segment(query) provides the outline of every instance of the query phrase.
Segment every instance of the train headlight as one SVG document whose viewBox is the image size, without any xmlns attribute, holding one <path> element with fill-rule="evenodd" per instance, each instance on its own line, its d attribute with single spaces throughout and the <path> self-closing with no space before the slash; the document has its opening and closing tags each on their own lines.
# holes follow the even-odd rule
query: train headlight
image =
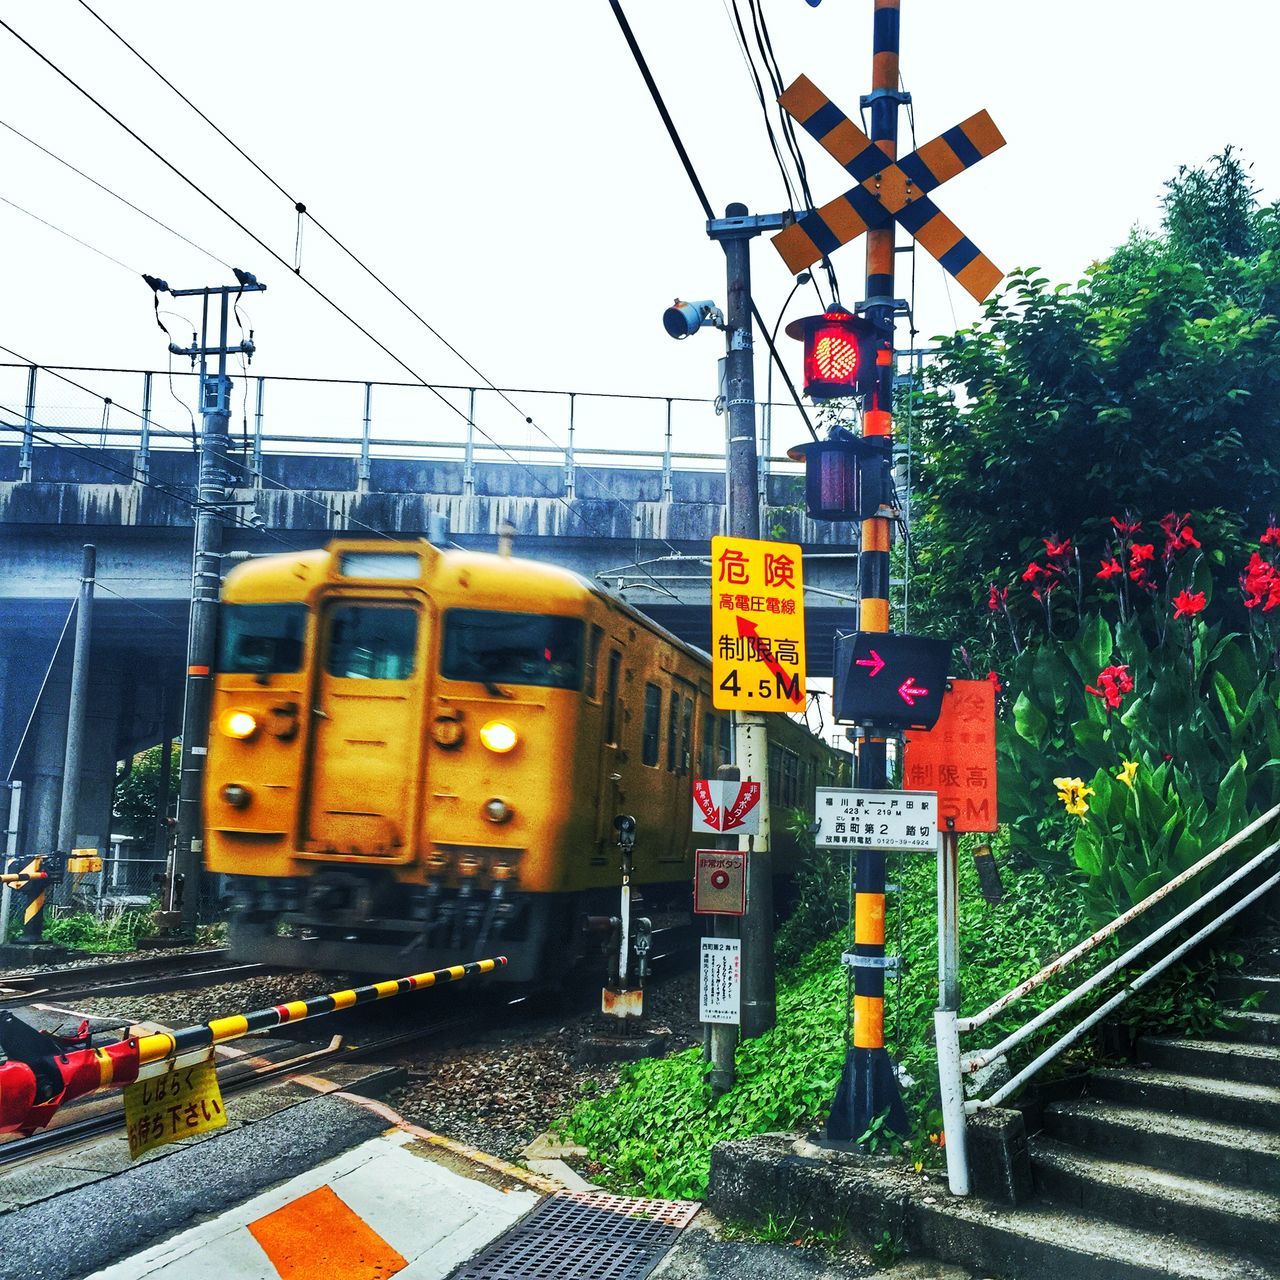
<svg viewBox="0 0 1280 1280">
<path fill-rule="evenodd" d="M 500 798 L 492 798 L 484 806 L 484 812 L 487 819 L 496 824 L 504 823 L 510 820 L 513 815 L 513 808 Z"/>
<path fill-rule="evenodd" d="M 483 725 L 479 732 L 480 740 L 486 748 L 493 752 L 501 754 L 509 752 L 518 744 L 518 734 L 513 725 L 501 720 L 493 720 Z"/>
<path fill-rule="evenodd" d="M 223 786 L 220 790 L 221 798 L 228 804 L 237 809 L 243 809 L 248 807 L 252 798 L 252 793 L 249 788 L 240 784 L 230 783 Z"/>
<path fill-rule="evenodd" d="M 219 720 L 219 728 L 224 735 L 237 740 L 248 740 L 257 732 L 258 723 L 254 715 L 247 711 L 236 709 L 230 709 L 222 714 Z"/>
</svg>

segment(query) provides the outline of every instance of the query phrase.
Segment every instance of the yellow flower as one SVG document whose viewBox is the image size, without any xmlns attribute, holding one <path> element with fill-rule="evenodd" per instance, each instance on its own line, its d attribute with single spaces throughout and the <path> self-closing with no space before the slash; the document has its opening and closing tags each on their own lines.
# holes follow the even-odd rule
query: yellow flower
<svg viewBox="0 0 1280 1280">
<path fill-rule="evenodd" d="M 1139 762 L 1135 761 L 1123 761 L 1121 771 L 1116 775 L 1117 779 L 1132 789 L 1135 777 L 1139 767 Z"/>
<path fill-rule="evenodd" d="M 1063 803 L 1066 811 L 1082 819 L 1089 808 L 1086 797 L 1095 794 L 1094 789 L 1086 786 L 1080 777 L 1061 777 L 1053 779 L 1053 784 L 1057 789 L 1057 796 Z"/>
</svg>

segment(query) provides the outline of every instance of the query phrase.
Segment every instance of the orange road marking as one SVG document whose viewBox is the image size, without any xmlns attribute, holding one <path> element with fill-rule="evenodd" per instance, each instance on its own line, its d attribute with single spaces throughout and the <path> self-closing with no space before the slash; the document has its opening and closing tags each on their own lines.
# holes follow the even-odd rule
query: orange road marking
<svg viewBox="0 0 1280 1280">
<path fill-rule="evenodd" d="M 282 1280 L 386 1280 L 407 1267 L 407 1260 L 371 1228 L 328 1186 L 324 1186 L 249 1224 L 248 1229 L 272 1263 Z"/>
</svg>

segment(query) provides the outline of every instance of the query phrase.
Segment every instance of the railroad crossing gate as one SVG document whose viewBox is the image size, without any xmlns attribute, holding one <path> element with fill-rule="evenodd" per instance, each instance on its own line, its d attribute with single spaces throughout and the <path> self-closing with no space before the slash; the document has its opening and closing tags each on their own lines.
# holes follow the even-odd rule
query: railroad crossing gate
<svg viewBox="0 0 1280 1280">
<path fill-rule="evenodd" d="M 807 78 L 801 75 L 777 101 L 855 180 L 856 185 L 821 208 L 804 214 L 772 239 L 793 276 L 868 230 L 886 226 L 894 219 L 978 301 L 985 300 L 1004 275 L 930 199 L 928 193 L 1006 144 L 989 113 L 980 111 L 898 161 L 893 160 Z"/>
<path fill-rule="evenodd" d="M 762 712 L 793 712 L 805 709 L 805 642 L 801 546 L 742 538 L 718 537 L 712 539 L 712 613 L 713 703 L 716 709 Z"/>
<path fill-rule="evenodd" d="M 997 780 L 995 738 L 995 686 L 987 680 L 951 680 L 942 702 L 941 715 L 932 730 L 907 732 L 902 785 L 907 789 L 937 792 L 939 820 L 945 830 L 959 833 L 994 832 L 997 828 Z"/>
</svg>

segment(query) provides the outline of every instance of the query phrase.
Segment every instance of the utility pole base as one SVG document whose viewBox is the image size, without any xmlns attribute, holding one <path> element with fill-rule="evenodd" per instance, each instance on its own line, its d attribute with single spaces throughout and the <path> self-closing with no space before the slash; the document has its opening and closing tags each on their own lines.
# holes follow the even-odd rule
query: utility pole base
<svg viewBox="0 0 1280 1280">
<path fill-rule="evenodd" d="M 900 1093 L 893 1063 L 886 1049 L 853 1048 L 847 1051 L 841 1078 L 826 1124 L 826 1138 L 831 1142 L 854 1143 L 864 1134 L 878 1116 L 887 1113 L 886 1127 L 903 1137 L 910 1132 L 910 1125 Z"/>
</svg>

